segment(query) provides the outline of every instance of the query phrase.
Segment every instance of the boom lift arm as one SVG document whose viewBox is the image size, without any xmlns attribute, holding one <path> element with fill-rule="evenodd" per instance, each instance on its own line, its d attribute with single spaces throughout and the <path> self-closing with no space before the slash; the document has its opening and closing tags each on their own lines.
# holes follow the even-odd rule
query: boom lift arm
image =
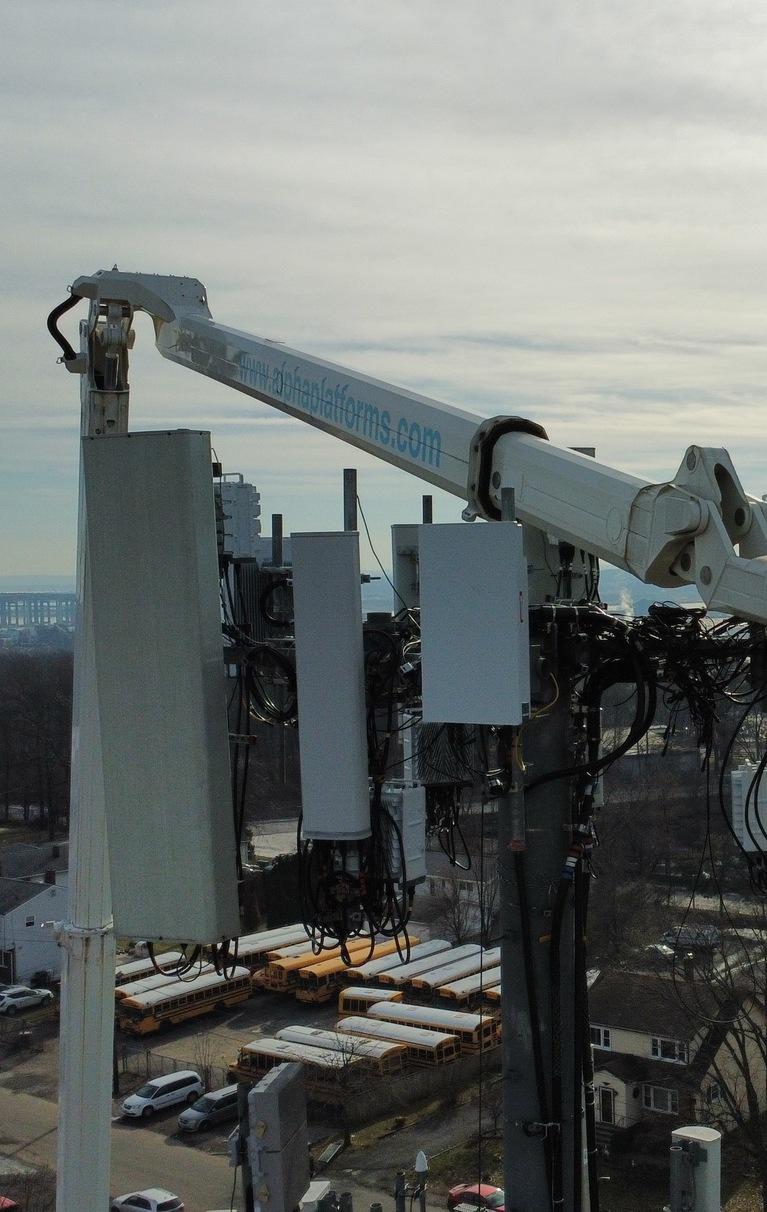
<svg viewBox="0 0 767 1212">
<path fill-rule="evenodd" d="M 67 369 L 90 376 L 86 389 L 105 400 L 104 426 L 117 423 L 109 413 L 127 404 L 127 359 L 134 311 L 145 311 L 153 318 L 157 348 L 167 358 L 258 399 L 468 501 L 464 517 L 499 519 L 502 489 L 513 487 L 518 520 L 544 530 L 650 583 L 668 588 L 694 582 L 708 607 L 767 623 L 767 505 L 744 491 L 726 450 L 690 446 L 674 479 L 655 485 L 549 442 L 542 427 L 523 418 L 499 417 L 482 422 L 473 414 L 295 350 L 278 342 L 225 327 L 212 319 L 204 286 L 196 279 L 128 273 L 112 270 L 78 278 L 72 288 L 72 299 L 53 313 L 50 328 L 62 347 Z M 81 297 L 90 300 L 87 366 L 55 328 L 58 316 Z"/>
<path fill-rule="evenodd" d="M 136 310 L 152 315 L 158 349 L 167 358 L 261 400 L 466 500 L 465 518 L 509 515 L 512 488 L 516 518 L 661 587 L 695 583 L 709 607 L 767 624 L 767 505 L 745 494 L 726 451 L 690 447 L 674 480 L 654 485 L 552 444 L 537 423 L 509 416 L 480 421 L 474 414 L 395 387 L 262 338 L 219 325 L 211 318 L 204 287 L 194 279 L 104 271 L 77 280 L 71 297 L 48 317 L 68 370 L 81 375 L 83 434 L 127 433 L 132 323 Z M 524 782 L 497 789 L 502 896 L 504 995 L 509 1023 L 515 1024 L 505 1033 L 505 1156 L 513 1157 L 519 1206 L 599 1209 L 593 1126 L 593 1072 L 589 1078 L 588 1020 L 585 1012 L 584 891 L 569 896 L 569 882 L 575 861 L 576 878 L 582 880 L 587 826 L 574 816 L 572 783 L 559 777 L 585 767 L 571 766 L 574 739 L 583 751 L 583 721 L 590 718 L 589 753 L 598 744 L 598 710 L 580 713 L 577 735 L 571 726 L 571 703 L 558 689 L 545 701 L 545 728 L 530 728 L 525 739 L 528 767 L 545 772 Z M 73 769 L 74 856 L 71 922 L 62 931 L 66 946 L 65 978 L 62 986 L 62 1129 L 59 1138 L 58 1207 L 96 1210 L 105 1205 L 109 1177 L 109 1075 L 113 1041 L 111 1014 L 106 1010 L 114 963 L 97 695 L 84 511 L 80 522 L 80 599 Z M 84 297 L 91 301 L 78 355 L 57 329 L 58 318 Z M 581 1076 L 586 1085 L 589 1202 L 581 1197 Z M 527 854 L 524 811 L 535 816 L 535 844 Z M 550 918 L 552 872 L 559 867 L 554 930 Z M 637 685 L 638 718 L 646 716 L 649 700 Z M 580 803 L 585 814 L 594 786 L 581 787 Z M 569 831 L 578 826 L 581 844 L 575 859 Z M 551 939 L 550 959 L 531 942 Z M 569 606 L 558 606 L 564 627 Z M 536 987 L 551 995 L 538 1003 Z M 541 1041 L 551 1041 L 546 1061 Z"/>
</svg>

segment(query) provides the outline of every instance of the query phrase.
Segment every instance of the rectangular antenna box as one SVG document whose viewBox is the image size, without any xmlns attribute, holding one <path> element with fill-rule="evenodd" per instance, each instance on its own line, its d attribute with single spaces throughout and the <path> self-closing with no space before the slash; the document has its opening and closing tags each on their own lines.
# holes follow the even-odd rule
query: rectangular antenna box
<svg viewBox="0 0 767 1212">
<path fill-rule="evenodd" d="M 401 881 L 404 877 L 408 883 L 422 882 L 426 877 L 426 846 L 425 829 L 426 819 L 425 786 L 413 783 L 389 781 L 382 787 L 382 804 L 396 828 L 390 827 L 388 834 L 389 860 L 389 869 L 395 878 Z M 403 857 L 405 866 L 404 873 L 402 869 Z"/>
<path fill-rule="evenodd" d="M 731 771 L 731 784 L 732 796 L 731 819 L 732 829 L 746 852 L 767 851 L 767 775 L 761 780 L 761 784 L 757 787 L 756 778 L 758 771 L 757 764 L 747 763 Z"/>
<path fill-rule="evenodd" d="M 293 589 L 303 821 L 303 836 L 319 840 L 359 840 L 370 835 L 363 635 L 358 536 L 355 532 L 292 533 Z"/>
<path fill-rule="evenodd" d="M 520 725 L 529 713 L 530 690 L 527 573 L 521 526 L 513 522 L 432 524 L 419 526 L 420 594 L 421 603 L 423 722 Z"/>
<path fill-rule="evenodd" d="M 176 430 L 83 438 L 83 480 L 87 534 L 87 569 L 83 640 L 86 659 L 90 648 L 95 666 L 90 688 L 97 695 L 115 931 L 120 936 L 205 943 L 240 934 L 214 507 L 209 433 Z"/>
</svg>

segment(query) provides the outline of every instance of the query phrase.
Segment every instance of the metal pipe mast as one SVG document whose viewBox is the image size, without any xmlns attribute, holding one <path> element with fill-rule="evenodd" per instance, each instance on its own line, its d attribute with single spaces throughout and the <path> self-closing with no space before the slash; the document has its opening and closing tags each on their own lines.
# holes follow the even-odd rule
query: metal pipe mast
<svg viewBox="0 0 767 1212">
<path fill-rule="evenodd" d="M 96 683 L 82 462 L 79 485 L 77 589 L 79 609 L 75 644 L 70 829 L 71 839 L 68 920 L 59 925 L 59 940 L 64 953 L 60 1033 L 57 1209 L 100 1212 L 109 1202 L 112 1063 L 113 1065 L 115 940 L 113 934 L 104 791 Z M 81 378 L 81 437 L 128 431 L 127 345 L 133 311 L 115 302 L 103 309 L 94 303 L 80 327 L 82 360 L 89 370 Z"/>
</svg>

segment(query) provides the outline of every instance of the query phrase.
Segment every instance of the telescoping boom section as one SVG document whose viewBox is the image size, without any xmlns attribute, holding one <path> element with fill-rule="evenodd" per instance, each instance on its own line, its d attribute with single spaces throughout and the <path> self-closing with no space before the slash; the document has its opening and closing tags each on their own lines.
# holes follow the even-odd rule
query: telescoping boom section
<svg viewBox="0 0 767 1212">
<path fill-rule="evenodd" d="M 726 449 L 689 446 L 673 479 L 653 484 L 548 441 L 546 432 L 533 420 L 507 416 L 487 419 L 286 346 L 280 342 L 225 326 L 212 319 L 204 286 L 197 279 L 110 270 L 79 277 L 72 286 L 72 298 L 51 313 L 48 327 L 63 349 L 63 360 L 69 370 L 92 376 L 92 389 L 104 393 L 104 429 L 117 423 L 109 408 L 127 409 L 127 367 L 134 311 L 144 310 L 153 317 L 157 348 L 166 358 L 253 397 L 466 500 L 468 515 L 500 519 L 503 489 L 513 488 L 518 519 L 664 588 L 694 582 L 708 607 L 767 623 L 767 503 L 745 493 Z M 90 357 L 78 356 L 57 328 L 59 316 L 81 297 L 91 302 L 88 326 Z M 109 386 L 120 378 L 120 393 L 110 393 Z"/>
</svg>

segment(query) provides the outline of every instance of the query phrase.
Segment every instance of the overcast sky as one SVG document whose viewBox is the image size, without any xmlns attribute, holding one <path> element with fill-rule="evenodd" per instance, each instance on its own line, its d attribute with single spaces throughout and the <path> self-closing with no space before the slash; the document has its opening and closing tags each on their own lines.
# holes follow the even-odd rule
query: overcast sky
<svg viewBox="0 0 767 1212">
<path fill-rule="evenodd" d="M 487 416 L 508 411 L 538 420 L 563 445 L 596 445 L 601 458 L 654 480 L 672 477 L 689 443 L 728 446 L 750 492 L 767 492 L 766 444 L 767 9 L 748 0 L 674 0 L 628 5 L 609 0 L 482 0 L 472 5 L 444 0 L 322 0 L 90 3 L 83 0 L 31 0 L 6 8 L 0 65 L 3 182 L 0 210 L 4 248 L 0 430 L 1 575 L 74 571 L 79 381 L 56 365 L 57 350 L 45 332 L 45 316 L 79 274 L 110 267 L 192 275 L 206 283 L 212 315 L 223 323 L 281 340 Z M 341 526 L 341 468 L 354 464 L 375 541 L 387 555 L 389 522 L 419 520 L 422 484 L 264 406 L 166 362 L 155 352 L 149 323 L 140 316 L 132 367 L 131 427 L 208 427 L 227 470 L 244 472 L 261 490 L 264 515 L 283 511 L 286 530 Z M 437 517 L 457 519 L 462 503 L 437 493 Z"/>
</svg>

